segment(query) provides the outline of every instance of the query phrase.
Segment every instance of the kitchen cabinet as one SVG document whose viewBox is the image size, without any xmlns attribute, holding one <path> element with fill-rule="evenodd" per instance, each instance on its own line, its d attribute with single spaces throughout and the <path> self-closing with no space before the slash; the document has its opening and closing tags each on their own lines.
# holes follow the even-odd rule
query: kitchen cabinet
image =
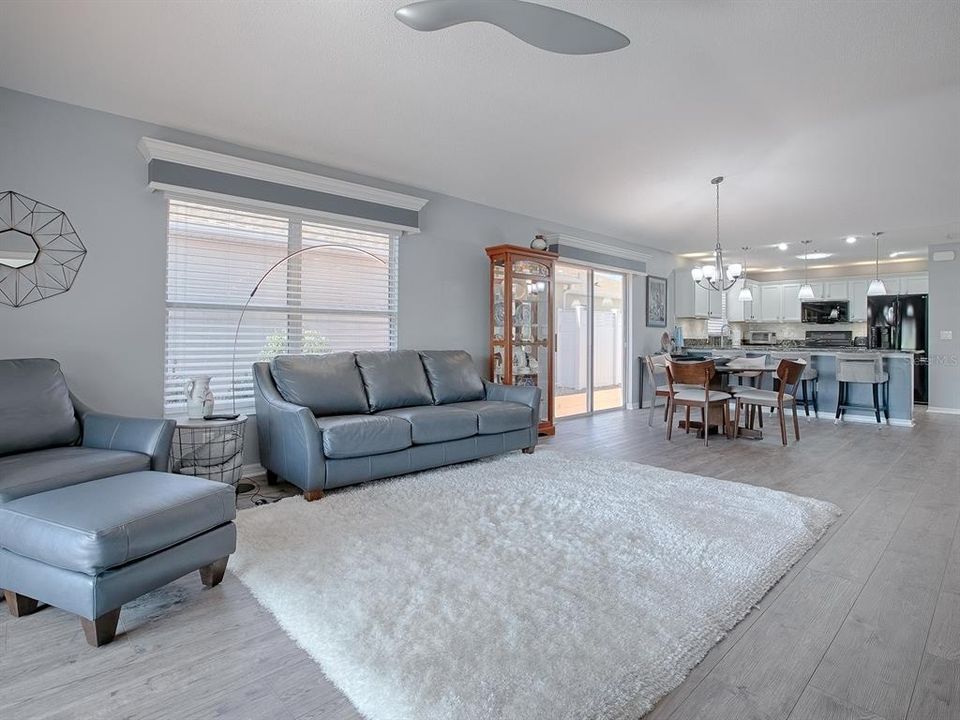
<svg viewBox="0 0 960 720">
<path fill-rule="evenodd" d="M 830 300 L 841 300 L 850 298 L 849 293 L 848 281 L 843 280 L 837 281 L 829 281 L 825 283 L 823 298 Z"/>
<path fill-rule="evenodd" d="M 786 283 L 781 286 L 781 296 L 780 321 L 800 322 L 801 317 L 801 302 L 798 295 L 801 286 L 800 283 Z M 816 294 L 816 285 L 814 289 Z"/>
<path fill-rule="evenodd" d="M 694 282 L 690 276 L 682 271 L 678 271 L 675 276 L 674 289 L 675 315 L 679 318 L 700 318 L 721 317 L 721 303 L 718 291 L 709 291 Z"/>
<path fill-rule="evenodd" d="M 928 275 L 916 275 L 914 276 L 905 276 L 900 279 L 900 294 L 926 294 L 929 290 Z"/>
<path fill-rule="evenodd" d="M 760 317 L 759 313 L 760 303 L 760 287 L 758 283 L 748 280 L 740 280 L 727 292 L 727 322 L 759 321 Z M 754 300 L 746 302 L 738 300 L 739 293 L 745 286 L 750 288 Z"/>
<path fill-rule="evenodd" d="M 869 284 L 869 280 L 858 279 L 848 281 L 849 297 L 849 317 L 851 322 L 861 322 L 866 320 L 867 302 L 867 291 Z"/>
<path fill-rule="evenodd" d="M 782 289 L 780 285 L 772 284 L 763 284 L 760 286 L 761 310 L 760 319 L 764 322 L 778 322 L 780 318 L 781 306 L 781 295 Z"/>
</svg>

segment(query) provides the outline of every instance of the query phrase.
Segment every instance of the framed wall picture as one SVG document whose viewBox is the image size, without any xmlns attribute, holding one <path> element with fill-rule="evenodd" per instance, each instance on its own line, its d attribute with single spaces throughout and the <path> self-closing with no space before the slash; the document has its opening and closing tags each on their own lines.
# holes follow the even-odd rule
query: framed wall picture
<svg viewBox="0 0 960 720">
<path fill-rule="evenodd" d="M 648 275 L 646 279 L 646 326 L 651 327 L 667 327 L 667 279 Z"/>
</svg>

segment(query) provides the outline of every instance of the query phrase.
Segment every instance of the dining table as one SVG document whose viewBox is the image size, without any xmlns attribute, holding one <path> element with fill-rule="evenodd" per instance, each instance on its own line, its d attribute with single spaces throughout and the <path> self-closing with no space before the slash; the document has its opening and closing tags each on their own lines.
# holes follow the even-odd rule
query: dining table
<svg viewBox="0 0 960 720">
<path fill-rule="evenodd" d="M 761 376 L 770 375 L 775 375 L 780 365 L 780 360 L 772 361 L 768 359 L 763 366 L 742 362 L 745 358 L 713 358 L 716 373 L 711 384 L 712 389 L 725 390 L 730 386 L 731 377 L 747 373 L 761 373 Z M 743 419 L 744 425 L 739 428 L 738 437 L 749 439 L 763 439 L 762 429 L 749 427 L 747 415 Z M 722 425 L 722 413 L 718 409 L 713 409 L 708 416 L 707 423 L 708 427 L 707 431 L 719 433 Z M 697 429 L 699 436 L 704 430 L 700 421 L 690 420 L 690 429 Z M 734 421 L 732 413 L 730 419 L 730 435 L 735 429 L 732 425 Z M 680 420 L 679 428 L 686 429 L 686 420 Z M 683 360 L 675 358 L 673 362 L 683 362 Z M 702 358 L 691 362 L 703 362 Z"/>
</svg>

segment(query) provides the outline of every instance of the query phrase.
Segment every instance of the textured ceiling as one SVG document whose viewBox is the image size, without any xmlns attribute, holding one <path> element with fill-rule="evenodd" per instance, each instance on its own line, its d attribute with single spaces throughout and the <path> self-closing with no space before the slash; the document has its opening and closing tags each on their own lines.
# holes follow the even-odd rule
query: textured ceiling
<svg viewBox="0 0 960 720">
<path fill-rule="evenodd" d="M 561 56 L 534 49 L 491 25 L 466 24 L 435 33 L 417 33 L 392 18 L 402 0 L 114 2 L 0 2 L 0 85 L 421 187 L 679 252 L 710 249 L 713 241 L 714 199 L 709 178 L 722 173 L 722 235 L 726 249 L 813 238 L 821 250 L 848 235 L 886 229 L 890 250 L 941 240 L 960 228 L 960 1 L 884 2 L 777 0 L 772 2 L 576 0 L 548 3 L 610 25 L 631 37 L 628 49 L 596 56 Z"/>
</svg>

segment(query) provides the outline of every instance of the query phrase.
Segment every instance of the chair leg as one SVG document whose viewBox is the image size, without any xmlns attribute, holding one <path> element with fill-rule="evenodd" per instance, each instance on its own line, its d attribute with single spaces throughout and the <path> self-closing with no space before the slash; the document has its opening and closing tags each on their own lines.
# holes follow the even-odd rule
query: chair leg
<svg viewBox="0 0 960 720">
<path fill-rule="evenodd" d="M 651 400 L 651 404 L 650 409 L 648 415 L 648 427 L 652 427 L 653 417 L 655 412 L 657 395 L 656 396 L 656 392 Z"/>
<path fill-rule="evenodd" d="M 838 389 L 837 408 L 835 418 L 838 422 L 841 419 L 843 407 L 844 400 L 845 388 L 846 382 L 840 381 L 838 385 Z"/>
<path fill-rule="evenodd" d="M 793 422 L 795 433 L 795 437 L 798 442 L 800 439 L 800 435 L 798 417 L 798 410 L 795 399 L 792 406 L 793 412 Z"/>
<path fill-rule="evenodd" d="M 268 470 L 266 472 L 266 478 L 268 486 L 273 486 L 278 484 L 279 480 L 278 474 L 272 471 Z"/>
<path fill-rule="evenodd" d="M 759 426 L 761 430 L 763 429 L 764 425 L 763 417 L 762 408 L 761 406 L 757 406 L 757 416 L 759 419 Z"/>
<path fill-rule="evenodd" d="M 872 389 L 873 401 L 875 413 L 876 421 L 879 425 L 881 423 L 880 410 L 879 400 L 878 395 L 879 385 L 876 383 L 872 383 Z"/>
<path fill-rule="evenodd" d="M 729 405 L 727 401 L 724 401 L 722 405 L 722 415 L 723 427 L 724 435 L 728 440 L 731 439 L 731 433 L 729 425 L 730 424 L 729 409 Z"/>
<path fill-rule="evenodd" d="M 813 405 L 815 413 L 815 416 L 819 416 L 818 398 L 819 390 L 819 379 L 815 378 L 812 382 L 813 386 Z"/>
<path fill-rule="evenodd" d="M 118 608 L 110 611 L 93 620 L 81 617 L 80 620 L 88 644 L 94 647 L 99 647 L 109 643 L 114 639 L 121 610 L 122 609 Z"/>
<path fill-rule="evenodd" d="M 690 431 L 690 425 L 691 409 L 688 404 L 685 411 L 685 430 L 688 435 Z"/>
<path fill-rule="evenodd" d="M 808 387 L 807 380 L 802 380 L 802 395 L 804 408 L 806 417 L 809 417 L 809 408 L 808 391 Z"/>
<path fill-rule="evenodd" d="M 665 399 L 664 414 L 664 421 L 666 421 L 669 408 L 670 401 L 669 396 Z"/>
<path fill-rule="evenodd" d="M 737 399 L 735 402 L 735 412 L 733 434 L 734 439 L 738 438 L 740 429 L 741 409 L 741 401 Z"/>
<path fill-rule="evenodd" d="M 889 422 L 889 382 L 885 382 L 884 385 L 883 408 L 885 419 Z"/>
<path fill-rule="evenodd" d="M 709 410 L 709 405 L 704 405 L 700 407 L 701 413 L 702 427 L 704 435 L 705 446 L 709 446 L 709 428 L 708 424 Z"/>
<path fill-rule="evenodd" d="M 672 430 L 674 422 L 674 416 L 675 404 L 672 399 L 668 398 L 667 438 L 668 441 L 672 439 Z"/>
<path fill-rule="evenodd" d="M 781 431 L 782 443 L 785 447 L 787 444 L 787 440 L 785 419 L 784 414 L 781 407 L 779 414 L 780 429 Z"/>
</svg>

